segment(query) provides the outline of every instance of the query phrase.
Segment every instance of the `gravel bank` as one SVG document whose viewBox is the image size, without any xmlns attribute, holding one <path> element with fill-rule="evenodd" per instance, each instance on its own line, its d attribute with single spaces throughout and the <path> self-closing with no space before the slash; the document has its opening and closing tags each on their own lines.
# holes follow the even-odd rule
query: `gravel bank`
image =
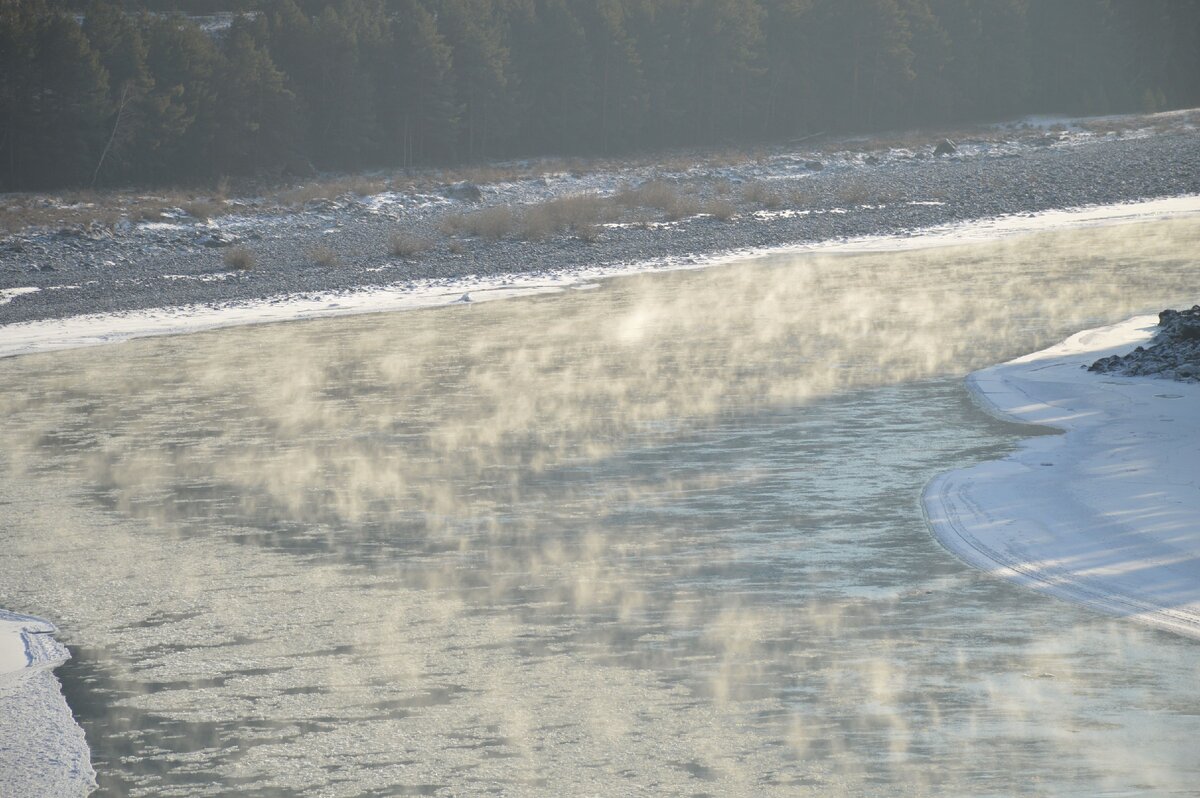
<svg viewBox="0 0 1200 798">
<path fill-rule="evenodd" d="M 1188 126 L 1147 135 L 1070 136 L 1065 134 L 1013 135 L 961 142 L 955 155 L 932 157 L 935 138 L 908 149 L 858 142 L 848 149 L 780 150 L 741 165 L 656 168 L 643 166 L 602 173 L 562 174 L 479 186 L 479 199 L 455 197 L 453 190 L 341 198 L 310 203 L 301 213 L 280 213 L 252 200 L 229 204 L 237 212 L 202 222 L 181 212 L 156 223 L 118 224 L 115 229 L 30 230 L 0 238 L 0 325 L 83 314 L 190 305 L 224 305 L 284 295 L 315 295 L 416 282 L 542 274 L 583 268 L 887 234 L 1001 215 L 1200 193 L 1200 132 Z M 443 233 L 446 217 L 498 205 L 523 206 L 580 193 L 608 195 L 650 180 L 666 183 L 701 211 L 721 205 L 725 214 L 699 213 L 674 220 L 660 211 L 629 210 L 598 225 L 586 236 L 560 232 L 530 241 L 511 234 L 496 240 Z M 425 251 L 404 258 L 390 254 L 389 239 L 397 233 L 420 242 Z M 254 265 L 249 271 L 230 268 L 228 254 L 235 249 L 249 253 Z"/>
<path fill-rule="evenodd" d="M 1157 376 L 1187 382 L 1200 382 L 1200 305 L 1180 311 L 1168 309 L 1159 314 L 1158 330 L 1148 347 L 1137 346 L 1135 350 L 1124 355 L 1114 355 L 1099 359 L 1089 367 L 1089 371 L 1104 374 L 1119 374 L 1133 376 Z"/>
</svg>

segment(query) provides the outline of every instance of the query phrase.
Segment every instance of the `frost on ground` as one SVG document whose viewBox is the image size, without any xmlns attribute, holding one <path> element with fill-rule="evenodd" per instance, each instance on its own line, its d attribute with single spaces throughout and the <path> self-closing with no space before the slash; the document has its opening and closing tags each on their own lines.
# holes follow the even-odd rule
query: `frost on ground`
<svg viewBox="0 0 1200 798">
<path fill-rule="evenodd" d="M 54 626 L 41 619 L 0 610 L 0 771 L 0 794 L 7 798 L 51 798 L 87 795 L 96 785 L 89 752 L 82 729 L 76 724 L 52 669 L 70 658 L 68 650 L 53 638 Z"/>
<path fill-rule="evenodd" d="M 1114 326 L 1083 332 L 1056 346 L 970 375 L 967 385 L 984 407 L 1002 418 L 1065 430 L 1065 435 L 1032 437 L 1008 458 L 944 474 L 928 484 L 923 498 L 926 515 L 938 541 L 974 567 L 1026 586 L 1106 612 L 1200 640 L 1200 462 L 1200 384 L 1088 372 L 1087 367 L 1095 360 L 1121 354 L 1150 339 L 1157 319 L 1144 315 Z"/>
</svg>

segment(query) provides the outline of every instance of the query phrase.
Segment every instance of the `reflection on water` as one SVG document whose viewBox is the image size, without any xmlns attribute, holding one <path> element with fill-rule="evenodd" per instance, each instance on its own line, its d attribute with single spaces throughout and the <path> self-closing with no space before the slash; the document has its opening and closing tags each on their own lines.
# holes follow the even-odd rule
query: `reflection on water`
<svg viewBox="0 0 1200 798">
<path fill-rule="evenodd" d="M 0 362 L 0 545 L 0 605 L 55 618 L 78 657 L 60 673 L 93 747 L 103 795 L 191 795 L 618 794 L 638 788 L 655 795 L 1055 794 L 1190 790 L 1200 775 L 1193 742 L 1200 734 L 1200 653 L 1193 642 L 1094 615 L 974 573 L 940 550 L 926 532 L 917 502 L 924 482 L 941 469 L 1003 453 L 1022 433 L 974 410 L 958 383 L 968 370 L 1040 347 L 1079 328 L 1193 300 L 1200 223 L 1188 221 L 1060 234 L 962 249 L 883 255 L 794 257 L 608 282 L 598 291 L 422 312 L 241 329 Z"/>
</svg>

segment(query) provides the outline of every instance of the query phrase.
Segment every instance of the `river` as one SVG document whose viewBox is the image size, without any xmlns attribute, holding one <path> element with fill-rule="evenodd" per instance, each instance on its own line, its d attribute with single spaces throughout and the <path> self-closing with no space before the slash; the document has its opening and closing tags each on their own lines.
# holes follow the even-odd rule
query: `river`
<svg viewBox="0 0 1200 798">
<path fill-rule="evenodd" d="M 91 747 L 102 795 L 382 796 L 387 795 L 1093 795 L 1190 793 L 1200 776 L 1194 741 L 1200 738 L 1200 650 L 1195 643 L 1026 591 L 966 567 L 934 542 L 920 513 L 921 487 L 939 471 L 1001 456 L 1035 429 L 1001 423 L 974 407 L 960 382 L 967 372 L 1045 346 L 1077 330 L 1195 300 L 1200 223 L 1193 219 L 1040 234 L 991 243 L 890 253 L 786 255 L 693 271 L 614 278 L 586 290 L 437 309 L 240 328 L 0 360 L 0 606 L 53 619 L 75 657 L 57 673 Z"/>
</svg>

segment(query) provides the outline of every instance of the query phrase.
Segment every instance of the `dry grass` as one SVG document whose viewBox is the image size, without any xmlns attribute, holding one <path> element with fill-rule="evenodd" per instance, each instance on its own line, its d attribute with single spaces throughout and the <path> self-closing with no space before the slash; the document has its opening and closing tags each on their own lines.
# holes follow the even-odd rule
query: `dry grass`
<svg viewBox="0 0 1200 798">
<path fill-rule="evenodd" d="M 242 271 L 247 271 L 252 269 L 255 264 L 255 255 L 249 250 L 242 247 L 236 247 L 226 251 L 224 255 L 224 262 L 230 268 Z"/>
<path fill-rule="evenodd" d="M 619 205 L 628 208 L 650 208 L 662 211 L 666 219 L 674 221 L 699 213 L 701 208 L 693 198 L 685 196 L 673 185 L 664 181 L 650 181 L 634 189 L 627 189 L 617 193 L 612 200 Z"/>
<path fill-rule="evenodd" d="M 835 196 L 838 202 L 845 205 L 863 205 L 884 204 L 906 200 L 908 195 L 901 189 L 884 186 L 877 186 L 873 187 L 869 181 L 861 179 L 854 179 L 847 182 L 836 190 Z"/>
<path fill-rule="evenodd" d="M 499 240 L 511 234 L 516 226 L 516 215 L 510 207 L 501 205 L 482 209 L 471 213 L 455 213 L 446 215 L 439 224 L 439 228 L 444 234 L 452 236 L 461 235 Z"/>
<path fill-rule="evenodd" d="M 665 210 L 678 204 L 680 197 L 678 190 L 672 185 L 664 181 L 649 181 L 634 189 L 626 189 L 617 193 L 613 198 L 617 203 L 628 208 L 638 207 Z"/>
<path fill-rule="evenodd" d="M 775 187 L 764 181 L 753 181 L 744 185 L 741 192 L 743 201 L 769 209 L 776 209 L 781 207 L 786 203 L 783 194 Z"/>
<path fill-rule="evenodd" d="M 433 246 L 433 242 L 429 238 L 414 234 L 408 231 L 395 231 L 388 239 L 388 251 L 394 257 L 409 259 L 428 251 Z"/>
<path fill-rule="evenodd" d="M 719 198 L 710 201 L 701 207 L 701 211 L 716 218 L 721 221 L 730 221 L 736 214 L 736 208 L 734 204 L 727 199 Z"/>
<path fill-rule="evenodd" d="M 336 252 L 328 246 L 321 245 L 314 248 L 308 253 L 309 260 L 316 265 L 322 266 L 328 268 L 337 268 L 340 264 L 340 260 Z"/>
<path fill-rule="evenodd" d="M 527 206 L 520 217 L 519 235 L 527 240 L 540 240 L 554 234 L 571 231 L 584 240 L 594 240 L 599 234 L 599 225 L 616 215 L 617 209 L 612 201 L 595 194 L 582 194 L 555 199 L 544 203 Z"/>
<path fill-rule="evenodd" d="M 180 205 L 181 209 L 189 215 L 200 221 L 206 221 L 215 216 L 219 215 L 224 208 L 224 201 L 206 200 L 191 200 Z"/>
<path fill-rule="evenodd" d="M 279 205 L 295 209 L 300 209 L 310 202 L 318 200 L 326 200 L 348 195 L 363 197 L 375 195 L 388 189 L 388 182 L 384 179 L 360 176 L 350 176 L 312 182 L 282 190 L 275 194 L 275 200 Z"/>
<path fill-rule="evenodd" d="M 194 196 L 173 192 L 145 196 L 131 191 L 107 192 L 76 191 L 57 195 L 12 194 L 0 201 L 0 229 L 16 234 L 31 228 L 59 228 L 70 227 L 93 228 L 97 226 L 112 228 L 125 218 L 134 223 L 140 221 L 158 221 L 166 218 L 165 212 L 197 200 Z"/>
<path fill-rule="evenodd" d="M 576 238 L 587 243 L 594 243 L 600 238 L 601 232 L 601 228 L 598 224 L 590 223 L 584 223 L 574 227 L 573 231 Z"/>
</svg>

